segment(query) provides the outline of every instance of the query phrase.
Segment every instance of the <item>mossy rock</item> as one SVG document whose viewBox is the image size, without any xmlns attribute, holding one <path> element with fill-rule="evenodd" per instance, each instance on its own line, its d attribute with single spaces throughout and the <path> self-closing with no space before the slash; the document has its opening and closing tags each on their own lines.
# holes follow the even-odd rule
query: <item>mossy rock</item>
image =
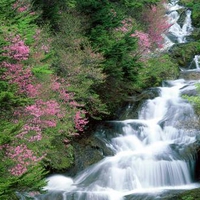
<svg viewBox="0 0 200 200">
<path fill-rule="evenodd" d="M 196 40 L 194 41 L 200 40 L 200 28 L 194 28 L 194 29 L 190 37 L 194 40 Z"/>
<path fill-rule="evenodd" d="M 94 164 L 98 162 L 107 156 L 113 155 L 113 153 L 106 145 L 103 141 L 96 137 L 94 133 L 91 133 L 91 134 L 73 143 L 74 151 L 74 164 L 71 168 L 67 169 L 66 175 L 73 176 L 75 175 L 81 171 Z"/>
<path fill-rule="evenodd" d="M 195 55 L 199 54 L 200 52 L 200 44 L 197 42 L 191 42 L 189 43 L 183 43 L 174 45 L 169 51 L 170 56 L 171 56 L 175 63 L 176 63 L 180 66 L 179 67 L 187 68 L 190 64 Z"/>
<path fill-rule="evenodd" d="M 182 78 L 186 80 L 200 80 L 200 73 L 198 70 L 197 72 L 193 71 L 183 71 L 181 72 L 180 73 L 179 79 L 180 78 Z"/>
<path fill-rule="evenodd" d="M 118 110 L 118 116 L 119 120 L 133 119 L 137 119 L 142 105 L 145 101 L 149 99 L 153 99 L 160 95 L 159 94 L 160 90 L 157 88 L 149 88 L 144 91 L 140 93 L 136 94 L 134 94 L 128 98 L 127 99 L 123 106 Z"/>
<path fill-rule="evenodd" d="M 180 16 L 177 22 L 181 27 L 182 27 L 185 21 L 186 15 L 186 10 L 187 9 L 183 8 L 176 11 L 178 12 Z"/>
<path fill-rule="evenodd" d="M 171 195 L 169 198 L 169 196 L 162 199 L 165 200 L 200 200 L 200 188 L 196 188 L 198 189 L 188 190 L 190 191 L 185 191 L 175 195 Z"/>
</svg>

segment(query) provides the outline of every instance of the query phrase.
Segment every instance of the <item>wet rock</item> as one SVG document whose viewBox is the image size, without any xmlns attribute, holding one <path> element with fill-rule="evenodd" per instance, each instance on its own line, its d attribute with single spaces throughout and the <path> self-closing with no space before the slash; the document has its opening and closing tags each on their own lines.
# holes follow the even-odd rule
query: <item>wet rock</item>
<svg viewBox="0 0 200 200">
<path fill-rule="evenodd" d="M 183 26 L 185 21 L 186 15 L 186 11 L 187 9 L 186 8 L 182 8 L 176 11 L 178 12 L 180 16 L 177 22 L 181 27 Z"/>
<path fill-rule="evenodd" d="M 167 39 L 168 37 L 170 41 L 174 43 L 178 43 L 178 37 L 176 36 L 170 32 L 168 32 L 167 34 L 166 32 Z"/>
<path fill-rule="evenodd" d="M 185 91 L 181 92 L 181 95 L 193 96 L 197 96 L 198 94 L 196 90 L 197 89 L 192 89 L 194 90 L 183 90 Z"/>
<path fill-rule="evenodd" d="M 169 196 L 167 196 L 164 198 L 162 199 L 165 200 L 185 200 L 183 199 L 188 200 L 200 200 L 200 189 L 198 188 L 196 189 L 195 189 L 187 191 L 182 191 L 181 193 L 181 191 L 177 194 L 169 194 Z"/>
<path fill-rule="evenodd" d="M 147 194 L 132 194 L 127 196 L 126 195 L 125 200 L 137 200 L 135 199 L 140 200 L 152 200 L 156 199 L 155 195 L 151 194 L 153 195 Z"/>
<path fill-rule="evenodd" d="M 121 120 L 130 119 L 134 119 L 138 118 L 138 116 L 140 109 L 144 102 L 148 99 L 152 99 L 158 96 L 160 91 L 158 88 L 150 88 L 144 91 L 139 94 L 131 96 L 127 100 L 122 108 L 119 109 L 118 114 L 118 118 Z"/>
<path fill-rule="evenodd" d="M 186 80 L 200 80 L 200 71 L 181 71 L 180 74 L 179 78 L 182 78 Z"/>
<path fill-rule="evenodd" d="M 180 93 L 181 91 L 181 95 L 193 96 L 197 96 L 198 94 L 196 87 L 196 81 L 192 80 L 189 82 L 191 83 L 181 88 Z"/>
<path fill-rule="evenodd" d="M 163 191 L 159 193 L 159 192 L 150 193 L 136 194 L 131 194 L 126 196 L 125 199 L 126 200 L 178 200 L 180 199 L 176 199 L 179 193 L 183 192 L 179 190 L 171 190 L 169 191 Z M 183 200 L 182 198 L 181 200 Z"/>
<path fill-rule="evenodd" d="M 46 194 L 36 195 L 35 197 L 40 200 L 63 200 L 63 192 L 59 191 L 52 191 L 54 192 L 49 192 Z"/>
<path fill-rule="evenodd" d="M 95 134 L 90 134 L 92 135 L 87 136 L 87 138 L 83 138 L 73 144 L 74 148 L 74 164 L 72 168 L 68 169 L 66 174 L 69 176 L 73 176 L 77 174 L 79 172 L 83 170 L 89 166 L 96 163 L 101 160 L 106 156 L 112 155 L 113 153 L 106 145 L 105 143 L 98 138 L 93 135 Z"/>
</svg>

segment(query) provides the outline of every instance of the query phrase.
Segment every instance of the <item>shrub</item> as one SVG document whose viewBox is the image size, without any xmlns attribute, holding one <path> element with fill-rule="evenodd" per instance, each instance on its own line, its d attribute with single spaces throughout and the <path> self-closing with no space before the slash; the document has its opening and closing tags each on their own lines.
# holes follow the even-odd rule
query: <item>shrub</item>
<svg viewBox="0 0 200 200">
<path fill-rule="evenodd" d="M 166 80 L 173 79 L 177 78 L 179 70 L 178 65 L 173 63 L 168 55 L 164 55 L 160 56 L 160 55 L 157 57 L 153 57 L 147 60 L 139 71 L 136 85 L 137 85 L 138 88 L 144 88 L 151 87 L 160 86 L 163 80 Z"/>
</svg>

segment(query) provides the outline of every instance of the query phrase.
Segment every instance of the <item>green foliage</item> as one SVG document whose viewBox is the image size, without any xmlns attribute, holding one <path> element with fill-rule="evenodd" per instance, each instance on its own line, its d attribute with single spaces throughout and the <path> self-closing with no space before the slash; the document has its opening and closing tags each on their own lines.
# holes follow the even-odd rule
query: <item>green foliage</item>
<svg viewBox="0 0 200 200">
<path fill-rule="evenodd" d="M 189 191 L 183 191 L 179 194 L 175 195 L 176 196 L 171 198 L 178 200 L 199 200 L 200 198 L 200 192 L 199 188 L 195 188 L 197 189 L 187 190 Z"/>
<path fill-rule="evenodd" d="M 189 102 L 193 103 L 196 111 L 199 116 L 200 112 L 200 100 L 199 96 L 189 96 L 191 97 L 186 97 Z"/>
<path fill-rule="evenodd" d="M 34 66 L 34 68 L 32 68 L 32 71 L 35 76 L 39 78 L 44 76 L 47 75 L 54 73 L 53 72 L 53 71 L 49 69 L 49 65 L 47 64 L 46 64 L 42 66 Z"/>
<path fill-rule="evenodd" d="M 192 96 L 184 95 L 183 97 L 189 101 L 189 102 L 193 104 L 195 111 L 198 116 L 200 115 L 200 95 L 199 97 L 200 93 L 200 84 L 198 84 L 200 83 L 196 84 L 196 87 L 198 95 L 196 96 Z"/>
<path fill-rule="evenodd" d="M 134 7 L 135 9 L 142 8 L 146 6 L 147 6 L 158 3 L 159 2 L 161 1 L 159 0 L 142 0 L 138 1 L 126 0 L 122 0 L 120 1 L 128 7 Z"/>
<path fill-rule="evenodd" d="M 33 166 L 25 173 L 21 176 L 20 175 L 18 182 L 17 180 L 17 185 L 15 186 L 18 191 L 23 192 L 33 191 L 37 191 L 46 185 L 45 176 L 47 175 L 47 171 L 39 164 Z M 34 180 L 34 185 L 33 183 Z"/>
<path fill-rule="evenodd" d="M 39 164 L 32 167 L 24 174 L 21 176 L 14 176 L 9 173 L 8 170 L 13 163 L 13 159 L 6 158 L 4 154 L 5 152 L 1 150 L 0 153 L 0 159 L 4 162 L 0 162 L 0 199 L 11 200 L 13 200 L 18 199 L 15 193 L 16 191 L 20 192 L 27 191 L 37 191 L 46 184 L 44 180 L 46 173 L 42 167 Z M 21 123 L 15 124 L 12 123 L 7 121 L 1 121 L 0 124 L 0 145 L 2 148 L 2 145 L 11 143 L 20 129 L 21 129 L 22 125 Z"/>
<path fill-rule="evenodd" d="M 182 200 L 195 200 L 192 196 L 188 195 L 190 196 L 186 196 L 182 197 Z"/>
<path fill-rule="evenodd" d="M 126 33 L 122 32 L 119 38 L 119 31 L 116 30 L 123 25 L 123 20 L 127 17 L 129 10 L 126 10 L 126 7 L 123 2 L 118 3 L 111 1 L 107 0 L 101 1 L 95 1 L 91 0 L 89 1 L 77 1 L 77 7 L 80 11 L 85 13 L 89 18 L 89 25 L 86 30 L 86 35 L 92 43 L 92 47 L 99 50 L 98 51 L 102 54 L 105 59 L 102 64 L 102 68 L 104 73 L 106 74 L 106 78 L 105 82 L 95 86 L 95 90 L 98 94 L 101 99 L 107 106 L 109 112 L 113 113 L 114 111 L 129 93 L 133 88 L 133 84 L 136 79 L 137 71 L 140 66 L 140 63 L 136 54 L 137 43 L 136 39 L 130 36 L 133 30 L 136 28 L 137 24 L 132 24 L 134 25 Z M 117 94 L 118 98 L 114 98 Z"/>
<path fill-rule="evenodd" d="M 110 77 L 114 78 L 119 81 L 121 80 L 124 81 L 134 81 L 136 72 L 135 68 L 139 66 L 139 65 L 137 61 L 137 57 L 133 57 L 131 54 L 136 48 L 136 40 L 128 35 L 127 35 L 114 44 L 113 44 L 109 51 L 105 54 L 106 60 L 104 64 L 105 65 L 104 69 L 106 73 Z"/>
<path fill-rule="evenodd" d="M 40 10 L 41 10 L 41 15 L 37 22 L 41 25 L 44 24 L 44 21 L 50 24 L 51 28 L 56 29 L 57 29 L 58 21 L 60 17 L 60 9 L 64 6 L 66 6 L 65 1 L 61 0 L 56 1 L 52 0 L 32 0 L 33 5 L 35 9 Z M 73 1 L 72 0 L 70 5 L 73 5 Z"/>
<path fill-rule="evenodd" d="M 2 199 L 9 200 L 13 200 L 18 199 L 15 191 L 20 192 L 38 191 L 38 187 L 39 188 L 45 187 L 46 183 L 44 179 L 46 173 L 42 167 L 37 165 L 32 168 L 26 173 L 19 177 L 8 176 L 8 174 L 5 174 L 4 168 L 1 168 L 0 175 L 1 173 L 0 182 L 0 198 Z M 3 167 L 1 164 L 0 166 Z"/>
<path fill-rule="evenodd" d="M 180 67 L 185 67 L 189 65 L 191 61 L 194 57 L 196 55 L 200 53 L 200 43 L 196 42 L 192 42 L 184 44 L 180 44 L 175 46 L 170 49 L 170 54 L 171 56 Z"/>
<path fill-rule="evenodd" d="M 2 110 L 0 112 L 1 113 L 6 110 L 9 111 L 7 110 L 12 110 L 13 107 L 24 106 L 22 105 L 27 105 L 30 101 L 29 99 L 18 96 L 13 92 L 15 91 L 11 92 L 7 91 L 3 91 L 1 92 L 0 93 L 0 106 Z"/>
<path fill-rule="evenodd" d="M 1 0 L 0 7 L 0 20 L 1 24 L 4 24 L 6 20 L 7 23 L 7 19 L 11 18 L 16 15 L 14 13 L 13 11 L 12 4 L 16 1 L 14 0 Z"/>
<path fill-rule="evenodd" d="M 179 68 L 178 70 L 178 65 L 173 63 L 168 55 L 164 55 L 160 56 L 160 54 L 158 57 L 154 57 L 147 60 L 144 66 L 140 69 L 138 74 L 136 87 L 140 88 L 145 88 L 149 87 L 160 86 L 163 80 L 167 80 L 174 79 L 178 76 Z"/>
<path fill-rule="evenodd" d="M 83 107 L 87 110 L 89 117 L 96 118 L 103 114 L 107 113 L 105 105 L 101 101 L 98 94 L 94 89 L 105 80 L 105 76 L 102 71 L 102 66 L 103 58 L 101 54 L 96 52 L 92 48 L 90 43 L 87 38 L 83 34 L 86 28 L 81 25 L 85 24 L 87 19 L 84 15 L 79 13 L 74 10 L 68 10 L 63 13 L 59 23 L 59 31 L 54 38 L 54 42 L 53 44 L 55 52 L 58 58 L 54 64 L 55 66 L 55 70 L 59 75 L 63 77 L 68 81 L 70 85 L 68 89 L 71 92 L 73 92 L 75 100 Z"/>
<path fill-rule="evenodd" d="M 2 14 L 0 14 L 0 21 L 3 26 L 2 25 L 2 30 L 0 40 L 0 44 L 2 43 L 1 36 L 3 40 L 6 37 L 10 36 L 14 33 L 17 35 L 19 35 L 26 40 L 26 44 L 29 45 L 34 41 L 33 35 L 35 34 L 36 25 L 34 23 L 38 16 L 36 13 L 31 15 L 30 15 L 28 11 L 26 11 L 16 14 L 18 12 L 15 12 L 16 10 L 15 11 L 12 4 L 16 1 L 10 0 L 4 5 L 3 3 L 3 7 L 1 7 L 2 11 Z M 2 2 L 1 0 L 0 7 L 4 1 Z M 3 42 L 3 46 L 5 43 L 5 39 Z M 6 21 L 5 19 L 6 17 Z"/>
<path fill-rule="evenodd" d="M 49 150 L 47 155 L 43 162 L 44 162 L 44 166 L 45 165 L 51 169 L 53 171 L 63 171 L 63 172 L 68 168 L 72 166 L 74 162 L 74 155 L 73 146 L 71 145 L 67 145 L 69 146 L 64 145 L 62 141 L 58 141 L 61 139 L 59 138 L 57 138 L 53 140 L 54 147 L 53 145 Z"/>
<path fill-rule="evenodd" d="M 10 143 L 11 142 L 13 137 L 15 136 L 16 132 L 18 132 L 20 130 L 21 126 L 20 122 L 19 124 L 14 124 L 7 121 L 1 121 L 0 124 L 0 131 L 1 135 L 0 140 L 0 146 L 4 144 Z"/>
</svg>

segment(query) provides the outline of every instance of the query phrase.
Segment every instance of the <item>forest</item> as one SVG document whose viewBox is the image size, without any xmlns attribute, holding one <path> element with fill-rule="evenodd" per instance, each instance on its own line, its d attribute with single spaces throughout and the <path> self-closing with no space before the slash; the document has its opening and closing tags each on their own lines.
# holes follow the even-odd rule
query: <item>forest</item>
<svg viewBox="0 0 200 200">
<path fill-rule="evenodd" d="M 164 40 L 162 36 L 170 26 L 165 15 L 164 0 L 56 0 L 0 0 L 0 20 L 1 24 L 0 35 L 0 147 L 0 199 L 9 200 L 18 199 L 15 192 L 40 192 L 42 187 L 46 185 L 45 178 L 51 172 L 61 172 L 72 166 L 74 161 L 73 146 L 73 141 L 82 137 L 86 137 L 92 126 L 99 121 L 116 118 L 118 108 L 122 106 L 129 96 L 139 94 L 145 89 L 161 85 L 162 80 L 178 78 L 179 72 L 179 63 L 166 51 L 162 51 Z M 181 0 L 180 2 L 192 10 L 193 25 L 199 30 L 200 26 L 200 0 Z M 195 36 L 195 53 L 200 53 L 200 30 Z M 196 103 L 196 108 L 200 110 L 200 98 L 190 99 Z M 182 52 L 181 59 L 185 58 L 188 52 Z"/>
</svg>

